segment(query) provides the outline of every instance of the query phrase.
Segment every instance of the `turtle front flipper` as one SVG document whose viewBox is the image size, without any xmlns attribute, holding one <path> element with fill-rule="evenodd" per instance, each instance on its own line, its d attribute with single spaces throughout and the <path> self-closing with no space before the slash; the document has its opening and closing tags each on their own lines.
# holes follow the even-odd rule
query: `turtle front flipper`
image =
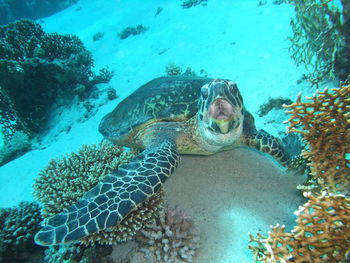
<svg viewBox="0 0 350 263">
<path fill-rule="evenodd" d="M 290 161 L 290 157 L 283 144 L 281 140 L 275 137 L 263 130 L 259 130 L 254 133 L 246 135 L 245 136 L 245 144 L 250 147 L 254 148 L 260 151 L 268 154 L 272 156 L 282 165 L 286 167 L 288 167 Z"/>
<path fill-rule="evenodd" d="M 48 219 L 44 227 L 35 235 L 35 242 L 40 245 L 46 246 L 75 241 L 104 229 L 117 225 L 134 209 L 152 195 L 158 191 L 162 184 L 174 170 L 177 165 L 179 157 L 175 145 L 171 142 L 167 141 L 153 146 L 147 149 L 134 158 L 129 164 L 121 166 L 115 173 L 107 176 L 93 188 L 89 191 L 77 202 L 60 213 Z"/>
</svg>

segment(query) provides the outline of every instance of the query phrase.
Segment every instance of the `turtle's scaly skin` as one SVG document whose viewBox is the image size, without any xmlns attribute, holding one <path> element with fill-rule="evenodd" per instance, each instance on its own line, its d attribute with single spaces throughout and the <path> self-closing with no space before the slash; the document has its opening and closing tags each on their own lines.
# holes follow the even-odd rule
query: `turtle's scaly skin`
<svg viewBox="0 0 350 263">
<path fill-rule="evenodd" d="M 36 243 L 40 245 L 50 245 L 75 241 L 96 232 L 119 224 L 128 214 L 149 197 L 159 190 L 162 184 L 173 171 L 177 165 L 179 156 L 178 152 L 184 154 L 198 154 L 207 155 L 244 145 L 252 147 L 275 157 L 280 163 L 285 164 L 288 158 L 280 141 L 276 138 L 262 130 L 256 131 L 253 116 L 245 110 L 242 98 L 236 84 L 227 80 L 216 80 L 194 77 L 164 77 L 153 80 L 141 87 L 118 105 L 114 111 L 104 117 L 99 128 L 101 133 L 110 140 L 120 145 L 129 146 L 145 150 L 132 160 L 129 164 L 122 166 L 116 171 L 105 178 L 96 186 L 86 193 L 82 199 L 62 212 L 48 219 L 45 226 L 35 237 Z"/>
</svg>

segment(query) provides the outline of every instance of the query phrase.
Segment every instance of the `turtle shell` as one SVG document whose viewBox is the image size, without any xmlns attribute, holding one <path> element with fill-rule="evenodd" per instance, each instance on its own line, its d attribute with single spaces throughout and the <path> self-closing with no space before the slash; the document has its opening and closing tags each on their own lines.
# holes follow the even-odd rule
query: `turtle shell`
<svg viewBox="0 0 350 263">
<path fill-rule="evenodd" d="M 196 114 L 198 109 L 198 100 L 200 96 L 200 91 L 202 86 L 212 79 L 190 76 L 174 76 L 172 77 L 162 77 L 154 79 L 142 86 L 118 104 L 116 108 L 110 113 L 105 116 L 100 123 L 99 130 L 107 139 L 119 144 L 130 145 L 132 138 L 138 130 L 152 123 L 159 122 L 179 122 L 188 120 Z"/>
</svg>

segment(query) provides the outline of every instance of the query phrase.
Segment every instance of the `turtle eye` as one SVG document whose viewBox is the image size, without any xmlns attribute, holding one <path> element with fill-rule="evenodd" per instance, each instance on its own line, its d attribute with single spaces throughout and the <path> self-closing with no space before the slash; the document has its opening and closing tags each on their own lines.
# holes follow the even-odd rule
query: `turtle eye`
<svg viewBox="0 0 350 263">
<path fill-rule="evenodd" d="M 201 90 L 201 95 L 203 99 L 207 99 L 209 94 L 209 93 L 207 85 L 206 85 L 202 87 Z"/>
</svg>

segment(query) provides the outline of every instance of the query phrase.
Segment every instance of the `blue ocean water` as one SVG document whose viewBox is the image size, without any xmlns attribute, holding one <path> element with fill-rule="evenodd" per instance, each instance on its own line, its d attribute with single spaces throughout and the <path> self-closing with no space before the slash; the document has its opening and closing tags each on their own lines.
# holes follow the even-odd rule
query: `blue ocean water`
<svg viewBox="0 0 350 263">
<path fill-rule="evenodd" d="M 296 225 L 294 211 L 306 201 L 295 188 L 306 179 L 302 174 L 287 171 L 285 163 L 291 159 L 289 150 L 280 158 L 279 151 L 285 152 L 284 146 L 271 150 L 273 143 L 284 137 L 288 118 L 281 105 L 293 103 L 301 90 L 306 95 L 312 95 L 316 88 L 306 79 L 313 69 L 300 64 L 293 58 L 291 21 L 296 15 L 295 3 L 267 0 L 221 1 L 217 0 L 147 1 L 113 1 L 81 0 L 77 1 L 55 1 L 50 4 L 27 0 L 25 5 L 3 0 L 0 34 L 0 114 L 1 118 L 0 219 L 2 230 L 0 237 L 0 262 L 187 262 L 210 263 L 233 262 L 259 262 L 248 248 L 249 234 L 268 233 L 270 225 L 285 224 L 288 232 Z M 337 79 L 321 81 L 319 87 L 337 85 Z M 154 197 L 164 183 L 165 196 Z M 99 144 L 105 139 L 113 142 L 115 146 Z M 112 228 L 121 222 L 126 223 L 119 229 Z M 288 141 L 289 149 L 301 146 L 295 145 Z M 79 243 L 84 236 L 88 246 Z M 129 165 L 125 164 L 143 150 Z M 129 147 L 119 151 L 119 146 Z M 336 6 L 344 6 L 341 0 Z M 269 144 L 269 150 L 262 144 Z"/>
</svg>

